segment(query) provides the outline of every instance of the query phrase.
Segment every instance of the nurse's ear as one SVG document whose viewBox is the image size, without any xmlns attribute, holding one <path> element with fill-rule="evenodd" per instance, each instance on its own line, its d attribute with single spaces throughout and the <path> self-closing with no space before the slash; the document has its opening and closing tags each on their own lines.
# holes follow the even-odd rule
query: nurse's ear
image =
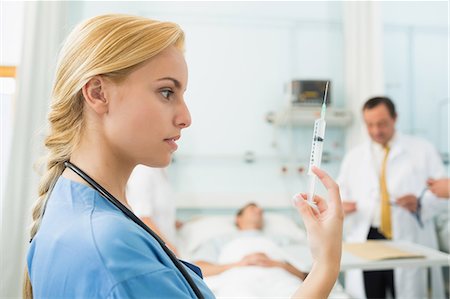
<svg viewBox="0 0 450 299">
<path fill-rule="evenodd" d="M 82 93 L 87 105 L 92 109 L 98 114 L 104 114 L 108 112 L 109 106 L 109 102 L 106 95 L 107 82 L 104 77 L 98 76 L 94 76 L 84 85 L 82 89 Z"/>
</svg>

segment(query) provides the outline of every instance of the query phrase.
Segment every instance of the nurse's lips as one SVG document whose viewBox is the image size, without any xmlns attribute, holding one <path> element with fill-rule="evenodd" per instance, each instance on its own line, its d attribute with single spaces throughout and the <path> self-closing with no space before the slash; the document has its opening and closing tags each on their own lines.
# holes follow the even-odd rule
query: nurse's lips
<svg viewBox="0 0 450 299">
<path fill-rule="evenodd" d="M 177 150 L 178 147 L 175 141 L 178 141 L 176 140 L 180 139 L 180 135 L 179 135 L 169 138 L 163 140 L 168 143 L 170 147 L 172 152 Z"/>
</svg>

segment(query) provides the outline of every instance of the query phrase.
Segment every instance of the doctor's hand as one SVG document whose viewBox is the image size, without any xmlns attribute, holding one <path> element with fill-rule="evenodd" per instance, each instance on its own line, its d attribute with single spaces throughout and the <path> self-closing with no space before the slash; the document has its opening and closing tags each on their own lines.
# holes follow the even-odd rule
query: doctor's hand
<svg viewBox="0 0 450 299">
<path fill-rule="evenodd" d="M 417 211 L 418 205 L 418 200 L 416 196 L 411 194 L 407 194 L 409 195 L 405 195 L 396 199 L 396 204 L 401 207 L 409 211 L 414 213 Z"/>
<path fill-rule="evenodd" d="M 356 211 L 357 210 L 357 206 L 356 202 L 352 201 L 342 201 L 343 210 L 345 215 L 350 214 Z"/>
</svg>

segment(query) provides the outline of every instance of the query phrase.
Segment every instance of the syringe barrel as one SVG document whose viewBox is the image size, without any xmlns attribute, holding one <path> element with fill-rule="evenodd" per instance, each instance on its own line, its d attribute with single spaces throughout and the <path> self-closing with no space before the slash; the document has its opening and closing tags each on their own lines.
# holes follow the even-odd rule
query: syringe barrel
<svg viewBox="0 0 450 299">
<path fill-rule="evenodd" d="M 308 189 L 307 200 L 310 202 L 314 202 L 313 197 L 314 197 L 315 187 L 315 182 L 316 178 L 314 174 L 312 172 L 312 175 L 308 175 Z"/>
<path fill-rule="evenodd" d="M 316 167 L 320 168 L 321 163 L 323 146 L 325 131 L 326 123 L 324 119 L 320 118 L 315 121 L 312 141 L 310 161 L 308 173 L 309 175 L 313 175 L 312 170 L 312 166 L 316 166 Z"/>
</svg>

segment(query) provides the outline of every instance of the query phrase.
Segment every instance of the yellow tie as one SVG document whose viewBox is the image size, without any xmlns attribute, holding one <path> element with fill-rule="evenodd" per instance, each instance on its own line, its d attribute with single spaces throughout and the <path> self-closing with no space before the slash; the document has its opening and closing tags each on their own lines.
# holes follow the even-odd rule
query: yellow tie
<svg viewBox="0 0 450 299">
<path fill-rule="evenodd" d="M 387 239 L 391 239 L 392 237 L 391 213 L 389 194 L 387 189 L 386 174 L 386 168 L 387 160 L 390 149 L 387 145 L 385 148 L 385 155 L 382 164 L 380 178 L 380 182 L 381 204 L 381 222 L 380 231 Z"/>
</svg>

